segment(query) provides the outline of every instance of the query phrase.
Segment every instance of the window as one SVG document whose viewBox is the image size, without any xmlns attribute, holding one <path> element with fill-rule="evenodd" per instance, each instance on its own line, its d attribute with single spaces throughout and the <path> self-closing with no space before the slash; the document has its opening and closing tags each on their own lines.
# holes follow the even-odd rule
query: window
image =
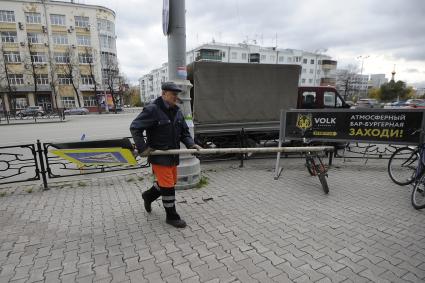
<svg viewBox="0 0 425 283">
<path fill-rule="evenodd" d="M 27 108 L 28 104 L 27 98 L 21 97 L 17 97 L 16 100 L 16 109 L 23 109 Z"/>
<path fill-rule="evenodd" d="M 88 64 L 93 63 L 93 58 L 92 54 L 82 53 L 83 54 L 79 54 L 79 63 L 84 64 Z"/>
<path fill-rule="evenodd" d="M 302 71 L 302 73 L 306 73 L 306 68 L 303 68 Z"/>
<path fill-rule="evenodd" d="M 42 63 L 47 62 L 46 54 L 43 52 L 32 52 L 30 53 L 31 57 L 31 61 L 37 63 Z"/>
<path fill-rule="evenodd" d="M 100 44 L 102 48 L 114 49 L 115 47 L 115 38 L 111 36 L 104 35 L 100 35 Z"/>
<path fill-rule="evenodd" d="M 284 56 L 279 56 L 279 60 L 278 58 L 279 62 L 284 62 Z"/>
<path fill-rule="evenodd" d="M 304 77 L 302 80 L 303 85 L 306 81 L 306 79 Z"/>
<path fill-rule="evenodd" d="M 96 107 L 97 105 L 97 101 L 96 96 L 92 95 L 94 96 L 84 96 L 83 98 L 84 106 L 87 107 Z"/>
<path fill-rule="evenodd" d="M 89 17 L 80 16 L 76 16 L 74 17 L 75 21 L 75 26 L 78 27 L 89 27 Z"/>
<path fill-rule="evenodd" d="M 66 108 L 75 108 L 75 98 L 73 97 L 62 97 L 61 99 L 63 107 Z"/>
<path fill-rule="evenodd" d="M 70 85 L 71 83 L 71 78 L 69 76 L 62 74 L 58 74 L 58 84 L 63 85 Z"/>
<path fill-rule="evenodd" d="M 314 69 L 311 69 L 309 70 L 310 74 L 314 74 Z"/>
<path fill-rule="evenodd" d="M 242 53 L 241 56 L 242 60 L 247 60 L 247 54 L 246 53 Z"/>
<path fill-rule="evenodd" d="M 320 74 L 321 72 L 321 70 L 319 68 L 317 71 L 317 74 Z"/>
<path fill-rule="evenodd" d="M 231 59 L 237 59 L 237 52 L 231 52 Z"/>
<path fill-rule="evenodd" d="M 26 12 L 25 11 L 26 23 L 33 24 L 41 24 L 41 15 L 40 13 Z"/>
<path fill-rule="evenodd" d="M 292 62 L 292 57 L 288 57 L 287 60 L 287 62 L 290 62 L 288 63 Z"/>
<path fill-rule="evenodd" d="M 114 66 L 116 63 L 116 55 L 112 53 L 106 52 L 101 52 L 101 62 L 102 66 L 108 67 L 109 66 Z M 167 71 L 168 70 L 165 70 L 165 74 Z"/>
<path fill-rule="evenodd" d="M 98 23 L 98 30 L 101 31 L 107 31 L 112 33 L 116 32 L 114 30 L 114 23 L 108 20 L 102 19 L 97 19 Z"/>
<path fill-rule="evenodd" d="M 42 85 L 47 85 L 49 84 L 48 75 L 46 74 L 40 74 L 36 75 L 37 84 Z"/>
<path fill-rule="evenodd" d="M 312 59 L 310 60 L 310 64 L 314 64 L 314 61 L 316 60 Z"/>
<path fill-rule="evenodd" d="M 305 57 L 303 60 L 303 64 L 307 64 L 308 62 L 308 61 Z"/>
<path fill-rule="evenodd" d="M 77 44 L 81 46 L 90 46 L 91 44 L 90 36 L 86 35 L 77 35 Z M 110 48 L 112 48 L 111 46 Z"/>
<path fill-rule="evenodd" d="M 65 15 L 54 14 L 50 14 L 50 19 L 51 25 L 55 25 L 64 26 L 66 25 L 65 16 Z"/>
<path fill-rule="evenodd" d="M 313 80 L 314 79 L 309 79 L 309 83 L 312 84 Z"/>
<path fill-rule="evenodd" d="M 3 31 L 5 32 L 1 32 L 1 41 L 6 43 L 6 42 L 10 43 L 17 42 L 17 32 L 7 31 Z"/>
<path fill-rule="evenodd" d="M 82 85 L 93 85 L 94 83 L 93 78 L 89 75 L 81 75 L 81 81 Z"/>
<path fill-rule="evenodd" d="M 335 102 L 336 94 L 333 92 L 324 92 L 324 105 L 328 107 L 335 107 Z"/>
<path fill-rule="evenodd" d="M 15 22 L 15 18 L 14 11 L 0 10 L 0 22 Z"/>
<path fill-rule="evenodd" d="M 55 52 L 54 55 L 54 59 L 56 63 L 61 64 L 65 64 L 70 62 L 69 54 L 65 53 L 63 53 Z"/>
<path fill-rule="evenodd" d="M 42 43 L 42 41 L 43 35 L 39 33 L 27 33 L 27 38 L 29 43 L 31 43 L 35 44 Z"/>
<path fill-rule="evenodd" d="M 20 63 L 21 61 L 20 53 L 18 52 L 8 51 L 4 51 L 4 59 L 6 63 Z"/>
<path fill-rule="evenodd" d="M 273 55 L 270 56 L 270 61 L 273 62 L 275 61 L 275 56 Z"/>
<path fill-rule="evenodd" d="M 295 62 L 300 62 L 301 61 L 301 57 L 297 56 L 295 58 Z"/>
<path fill-rule="evenodd" d="M 11 85 L 23 85 L 24 83 L 23 74 L 9 74 L 8 77 Z"/>
<path fill-rule="evenodd" d="M 302 108 L 309 109 L 316 108 L 316 92 L 312 91 L 306 91 L 302 93 L 303 100 L 302 101 Z"/>
<path fill-rule="evenodd" d="M 260 60 L 262 61 L 266 61 L 266 55 L 261 55 Z"/>
<path fill-rule="evenodd" d="M 52 34 L 52 39 L 54 44 L 59 45 L 68 45 L 68 36 L 66 34 L 56 33 L 57 34 Z"/>
</svg>

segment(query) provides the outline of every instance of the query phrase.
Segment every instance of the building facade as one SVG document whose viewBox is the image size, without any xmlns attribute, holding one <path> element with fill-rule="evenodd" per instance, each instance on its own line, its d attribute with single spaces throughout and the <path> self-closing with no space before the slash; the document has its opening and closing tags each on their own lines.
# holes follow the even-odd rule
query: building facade
<svg viewBox="0 0 425 283">
<path fill-rule="evenodd" d="M 1 37 L 0 48 L 0 79 L 1 109 L 7 111 L 15 111 L 30 106 L 42 106 L 46 111 L 62 108 L 85 107 L 92 111 L 97 111 L 99 105 L 106 108 L 110 101 L 110 79 L 118 75 L 115 27 L 115 12 L 107 8 L 100 6 L 46 0 L 0 0 L 0 33 Z"/>
<path fill-rule="evenodd" d="M 368 87 L 371 88 L 380 88 L 380 86 L 386 83 L 388 83 L 388 79 L 385 76 L 385 74 L 371 74 L 370 77 Z"/>
<path fill-rule="evenodd" d="M 330 85 L 334 86 L 336 81 L 336 70 L 337 62 L 327 55 L 292 49 L 282 49 L 271 47 L 262 47 L 257 45 L 245 44 L 226 44 L 213 42 L 208 44 L 204 44 L 186 53 L 186 62 L 189 64 L 196 61 L 209 61 L 231 63 L 249 63 L 272 64 L 299 64 L 302 68 L 299 81 L 299 86 L 325 86 Z M 160 68 L 153 70 L 139 79 L 139 82 L 142 102 L 147 102 L 160 95 L 160 90 L 161 82 L 168 80 L 168 73 L 167 64 L 163 64 Z"/>
</svg>

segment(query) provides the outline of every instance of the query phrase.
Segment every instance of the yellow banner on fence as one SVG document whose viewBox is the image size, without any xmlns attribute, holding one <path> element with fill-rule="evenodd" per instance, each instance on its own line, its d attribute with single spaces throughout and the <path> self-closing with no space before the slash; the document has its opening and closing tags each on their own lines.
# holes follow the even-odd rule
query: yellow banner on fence
<svg viewBox="0 0 425 283">
<path fill-rule="evenodd" d="M 125 165 L 136 165 L 137 162 L 131 151 L 128 149 L 118 147 L 116 148 L 91 148 L 69 149 L 63 149 L 51 150 L 50 152 L 79 166 L 80 167 L 96 165 L 110 166 Z"/>
</svg>

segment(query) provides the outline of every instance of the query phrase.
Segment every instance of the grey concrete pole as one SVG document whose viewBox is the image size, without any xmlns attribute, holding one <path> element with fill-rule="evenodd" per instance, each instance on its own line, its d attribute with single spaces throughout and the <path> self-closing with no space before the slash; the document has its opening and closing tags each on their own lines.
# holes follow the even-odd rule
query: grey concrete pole
<svg viewBox="0 0 425 283">
<path fill-rule="evenodd" d="M 185 14 L 185 0 L 164 0 L 164 6 L 169 4 L 168 47 L 168 70 L 169 80 L 173 81 L 184 90 L 178 95 L 182 102 L 181 107 L 191 134 L 194 138 L 194 133 L 191 107 L 190 104 L 190 90 L 192 86 L 187 79 L 186 62 L 186 37 Z M 200 161 L 195 157 L 188 154 L 184 155 L 180 155 L 180 164 L 178 167 L 178 181 L 175 189 L 185 189 L 194 187 L 199 183 L 201 174 L 200 171 Z"/>
</svg>

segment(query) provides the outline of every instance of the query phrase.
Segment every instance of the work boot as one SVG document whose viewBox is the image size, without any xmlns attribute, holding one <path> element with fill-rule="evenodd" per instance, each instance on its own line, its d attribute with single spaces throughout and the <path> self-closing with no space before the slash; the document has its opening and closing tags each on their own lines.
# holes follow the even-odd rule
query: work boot
<svg viewBox="0 0 425 283">
<path fill-rule="evenodd" d="M 144 206 L 146 211 L 149 213 L 152 211 L 151 204 L 154 201 L 158 198 L 161 194 L 160 190 L 156 182 L 154 185 L 148 190 L 141 194 L 144 201 Z"/>
<path fill-rule="evenodd" d="M 173 226 L 177 228 L 182 228 L 186 227 L 186 222 L 180 218 L 180 217 L 176 211 L 175 204 L 175 191 L 174 187 L 170 188 L 161 188 L 162 201 L 166 212 L 166 223 Z"/>
</svg>

